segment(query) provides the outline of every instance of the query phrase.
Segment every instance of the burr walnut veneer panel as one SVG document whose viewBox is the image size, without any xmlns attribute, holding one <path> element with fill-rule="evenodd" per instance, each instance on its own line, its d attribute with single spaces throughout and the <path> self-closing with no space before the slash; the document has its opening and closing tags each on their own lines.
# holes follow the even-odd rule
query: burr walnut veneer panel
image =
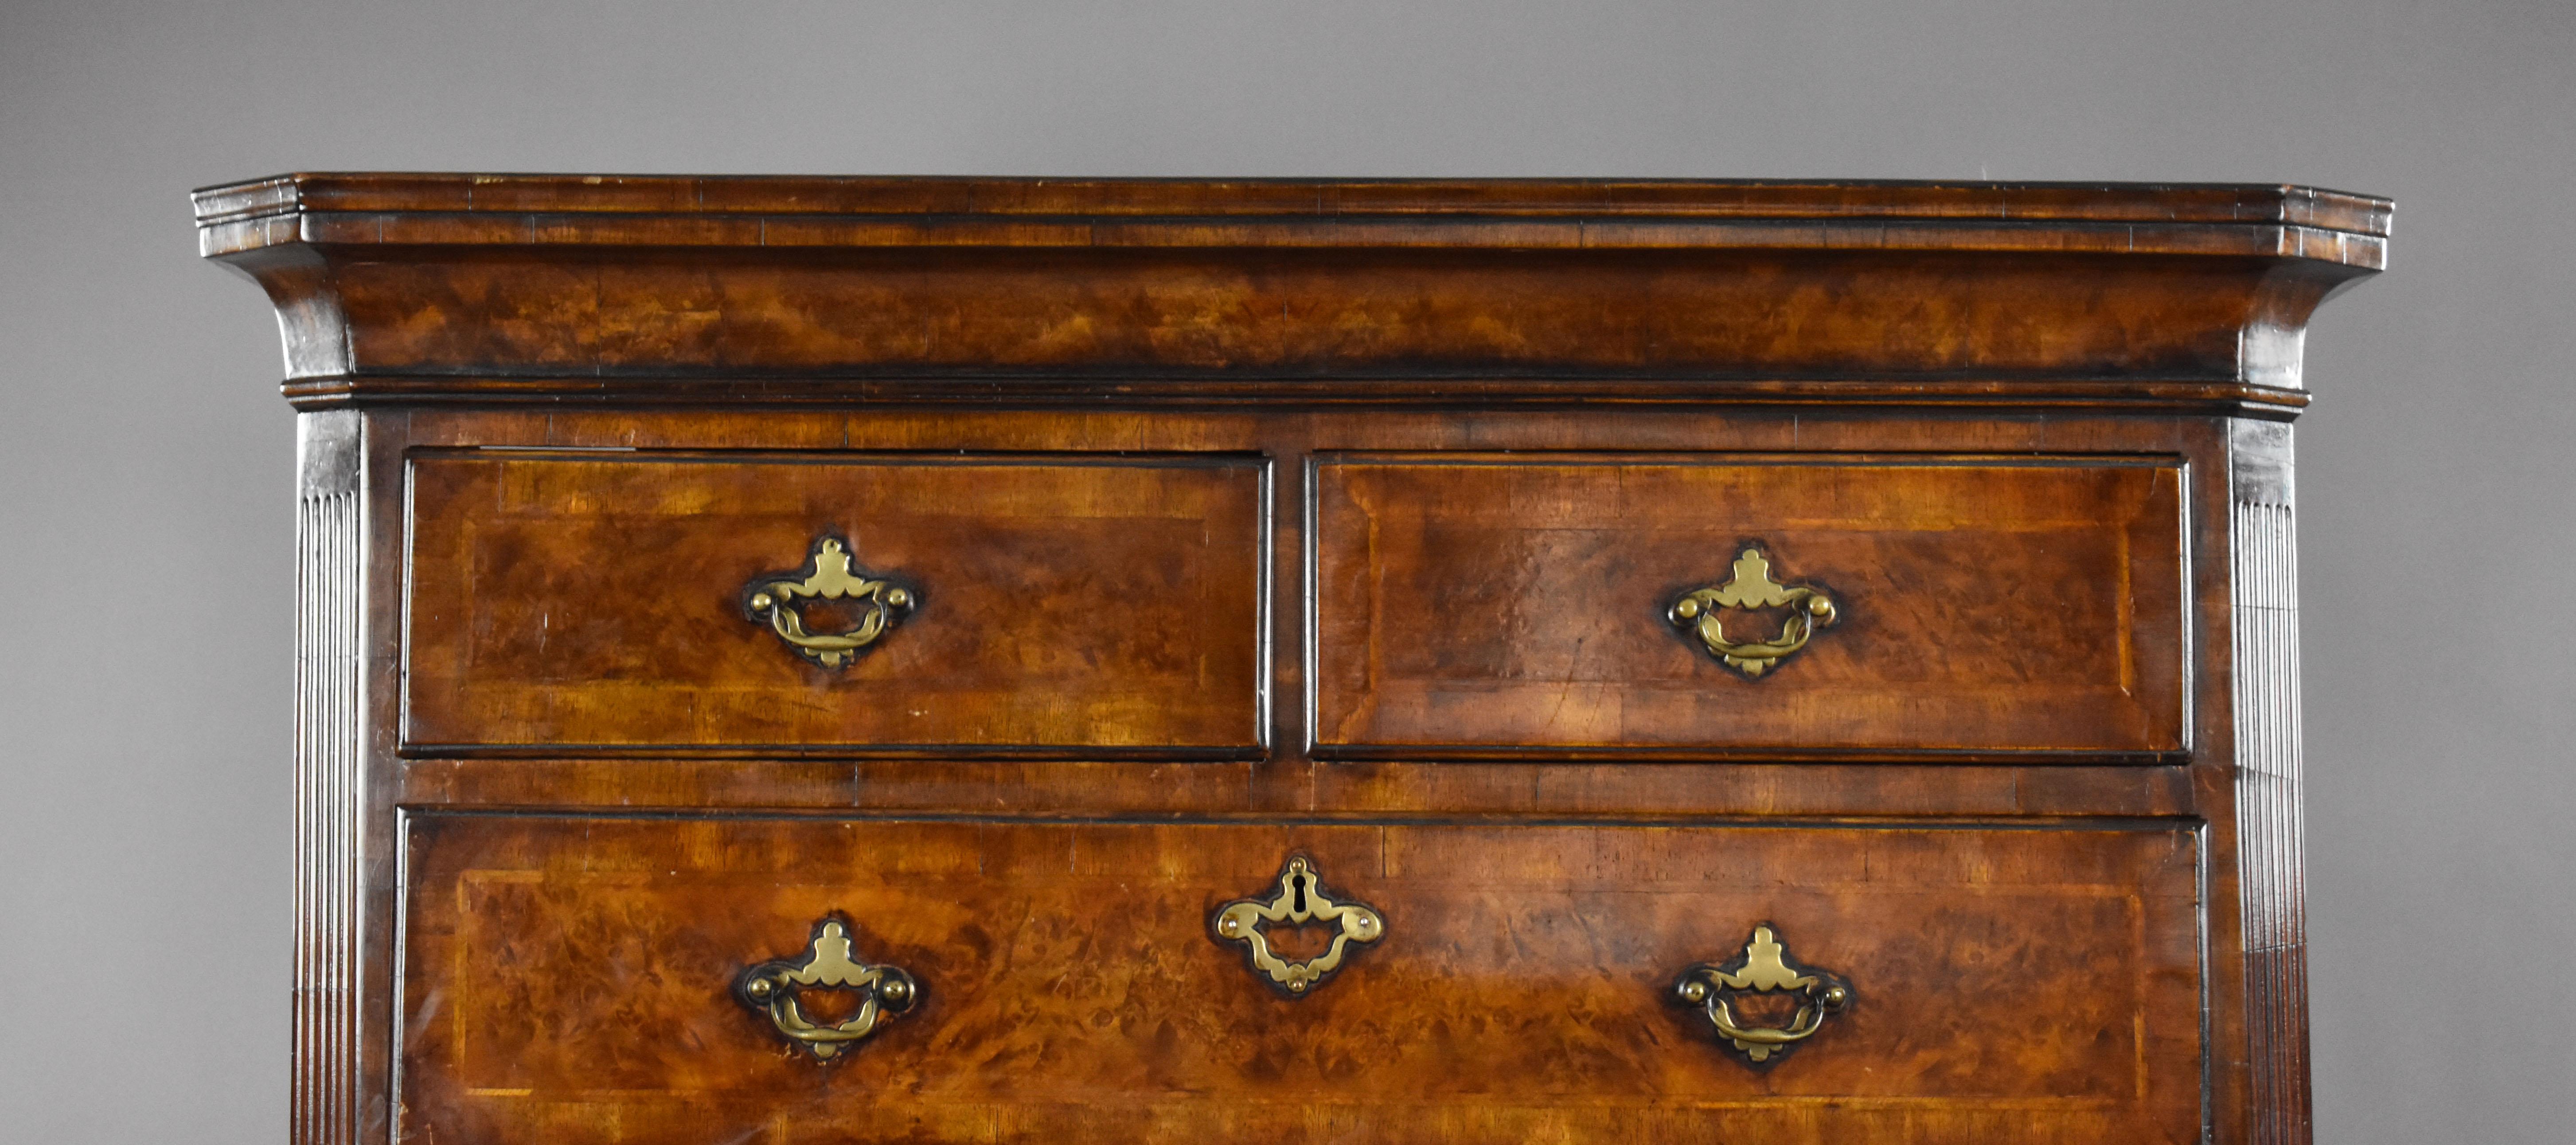
<svg viewBox="0 0 2576 1145">
<path fill-rule="evenodd" d="M 1315 466 L 1316 738 L 1319 751 L 1427 756 L 1523 749 L 1599 754 L 1631 749 L 1746 755 L 1961 757 L 1998 754 L 2167 758 L 2184 748 L 2183 468 L 2174 458 L 1806 455 L 1335 455 Z M 1841 618 L 1757 681 L 1732 675 L 1664 615 L 1681 593 L 1724 580 L 1745 545 L 1766 550 L 1778 579 L 1829 591 Z M 1735 620 L 1777 632 L 1781 618 Z"/>
<path fill-rule="evenodd" d="M 2188 1142 L 2199 1127 L 2201 1090 L 2195 836 L 2171 825 L 2076 830 L 1269 823 L 1059 824 L 999 821 L 661 820 L 431 815 L 414 819 L 407 843 L 404 1100 L 408 1139 L 577 1143 L 1072 1141 L 1687 1142 L 1743 1136 L 1772 1141 Z M 781 1039 L 728 993 L 743 965 L 798 953 L 827 911 L 845 915 L 861 957 L 903 968 L 920 983 L 920 1002 L 845 1055 L 820 1063 Z M 1694 1010 L 1669 1002 L 1682 971 L 1741 949 L 1752 924 L 1769 921 L 1803 960 L 1849 979 L 1858 999 L 1778 1069 L 1747 1070 Z M 1304 999 L 1274 994 L 1207 928 L 1220 903 L 1271 888 L 1287 854 L 1307 855 L 1340 897 L 1380 911 L 1386 934 Z"/>
<path fill-rule="evenodd" d="M 410 468 L 412 526 L 406 739 L 417 748 L 550 746 L 904 749 L 935 745 L 1063 753 L 1146 748 L 1235 755 L 1258 746 L 1265 465 L 1246 457 L 601 454 L 484 452 L 417 455 Z M 745 585 L 799 565 L 826 530 L 847 539 L 856 569 L 900 577 L 920 603 L 890 636 L 838 671 L 812 664 L 743 612 Z"/>
</svg>

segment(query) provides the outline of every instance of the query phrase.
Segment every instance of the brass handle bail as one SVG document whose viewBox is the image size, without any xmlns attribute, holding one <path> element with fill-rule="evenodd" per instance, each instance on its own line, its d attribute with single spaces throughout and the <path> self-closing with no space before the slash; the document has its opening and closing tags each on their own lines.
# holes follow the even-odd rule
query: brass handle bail
<svg viewBox="0 0 2576 1145">
<path fill-rule="evenodd" d="M 913 1008 L 921 991 L 912 976 L 896 966 L 867 964 L 855 957 L 847 919 L 835 913 L 816 923 L 809 951 L 801 959 L 772 961 L 749 967 L 735 980 L 736 996 L 747 1006 L 766 1015 L 780 1034 L 811 1053 L 819 1061 L 830 1061 L 847 1045 L 868 1038 L 886 1021 Z M 861 1001 L 852 1016 L 837 1022 L 813 1022 L 800 1002 L 799 991 L 808 987 L 857 991 Z"/>
<path fill-rule="evenodd" d="M 1667 617 L 1675 626 L 1696 637 L 1708 653 L 1747 679 L 1757 679 L 1805 647 L 1817 629 L 1834 625 L 1841 618 L 1836 602 L 1822 591 L 1809 585 L 1783 585 L 1774 579 L 1770 561 L 1758 542 L 1742 547 L 1726 582 L 1687 591 L 1670 606 Z M 1747 609 L 1790 608 L 1779 636 L 1770 640 L 1740 641 L 1728 639 L 1719 614 L 1722 609 Z"/>
<path fill-rule="evenodd" d="M 1685 972 L 1675 987 L 1676 998 L 1684 1004 L 1702 1009 L 1720 1037 L 1757 1069 L 1773 1065 L 1798 1043 L 1819 1032 L 1828 1016 L 1845 1011 L 1855 998 L 1850 986 L 1834 974 L 1795 964 L 1769 924 L 1756 926 L 1742 954 L 1724 965 L 1700 964 Z M 1730 994 L 1790 992 L 1798 997 L 1798 1008 L 1785 1027 L 1747 1026 L 1737 1019 L 1730 1001 Z"/>
<path fill-rule="evenodd" d="M 918 593 L 891 579 L 853 571 L 848 542 L 829 533 L 815 540 L 807 565 L 801 570 L 757 578 L 743 589 L 744 612 L 755 622 L 766 622 L 778 637 L 806 658 L 827 669 L 844 669 L 917 606 Z M 866 609 L 850 630 L 836 633 L 809 633 L 795 602 L 814 599 L 859 601 Z"/>
</svg>

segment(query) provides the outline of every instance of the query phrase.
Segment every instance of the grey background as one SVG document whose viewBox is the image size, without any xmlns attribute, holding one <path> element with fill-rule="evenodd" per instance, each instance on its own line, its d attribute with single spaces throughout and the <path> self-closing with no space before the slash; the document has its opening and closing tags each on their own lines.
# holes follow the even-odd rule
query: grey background
<svg viewBox="0 0 2576 1145">
<path fill-rule="evenodd" d="M 286 1126 L 292 429 L 269 306 L 253 286 L 194 258 L 187 188 L 300 168 L 715 172 L 2048 178 L 2297 181 L 2395 196 L 2394 269 L 2326 307 L 2311 331 L 2308 378 L 2319 399 L 2301 426 L 2317 1124 L 2325 1142 L 2562 1141 L 2576 1133 L 2576 940 L 2570 687 L 2576 631 L 2567 387 L 2576 314 L 2576 2 L 2557 0 L 2176 3 L 1845 0 L 1792 4 L 1249 4 L 297 3 L 8 0 L 0 38 L 0 1140 L 278 1142 Z"/>
</svg>

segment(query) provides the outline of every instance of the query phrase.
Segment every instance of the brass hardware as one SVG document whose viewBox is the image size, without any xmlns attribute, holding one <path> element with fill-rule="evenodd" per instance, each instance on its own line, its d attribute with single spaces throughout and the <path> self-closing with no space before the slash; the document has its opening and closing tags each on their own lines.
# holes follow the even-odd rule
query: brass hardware
<svg viewBox="0 0 2576 1145">
<path fill-rule="evenodd" d="M 1769 924 L 1756 926 L 1742 954 L 1725 965 L 1700 964 L 1685 972 L 1674 990 L 1681 1003 L 1702 1008 L 1720 1036 L 1757 1068 L 1775 1064 L 1800 1042 L 1816 1033 L 1828 1015 L 1845 1010 L 1854 999 L 1850 986 L 1833 974 L 1793 963 Z M 1728 993 L 1767 993 L 1793 990 L 1801 996 L 1799 1006 L 1786 1028 L 1746 1027 L 1737 1021 L 1728 1000 Z"/>
<path fill-rule="evenodd" d="M 1805 646 L 1816 628 L 1834 625 L 1840 616 L 1832 598 L 1807 585 L 1783 585 L 1773 579 L 1770 562 L 1759 545 L 1746 545 L 1733 565 L 1730 578 L 1722 584 L 1693 590 L 1680 597 L 1669 609 L 1670 622 L 1696 636 L 1710 654 L 1748 679 L 1757 679 Z M 1766 641 L 1740 642 L 1728 640 L 1718 615 L 1721 609 L 1751 609 L 1787 607 L 1792 610 L 1778 638 Z"/>
<path fill-rule="evenodd" d="M 917 593 L 888 579 L 853 572 L 847 544 L 837 536 L 818 537 L 806 567 L 798 571 L 759 578 L 744 588 L 745 610 L 754 622 L 767 622 L 780 638 L 804 656 L 827 669 L 845 668 L 916 606 Z M 804 599 L 864 601 L 868 609 L 853 629 L 841 633 L 809 633 L 793 602 Z"/>
<path fill-rule="evenodd" d="M 1287 860 L 1279 879 L 1279 894 L 1268 900 L 1244 899 L 1225 904 L 1213 915 L 1212 926 L 1218 940 L 1244 943 L 1251 968 L 1292 997 L 1300 997 L 1342 965 L 1349 943 L 1375 943 L 1385 932 L 1384 920 L 1375 910 L 1363 904 L 1335 902 L 1327 895 L 1313 866 L 1301 855 Z M 1338 923 L 1340 929 L 1324 953 L 1303 961 L 1286 961 L 1273 953 L 1263 931 L 1263 924 L 1285 922 L 1301 925 L 1310 922 Z"/>
<path fill-rule="evenodd" d="M 835 913 L 817 923 L 809 951 L 802 959 L 773 961 L 750 967 L 738 977 L 735 986 L 738 997 L 750 1008 L 764 1012 L 780 1033 L 826 1062 L 839 1054 L 844 1045 L 868 1038 L 882 1022 L 909 1010 L 919 998 L 919 987 L 907 972 L 892 966 L 866 964 L 854 956 L 847 920 Z M 807 1018 L 797 997 L 801 988 L 849 989 L 863 994 L 857 1011 L 847 1020 L 821 1025 Z"/>
</svg>

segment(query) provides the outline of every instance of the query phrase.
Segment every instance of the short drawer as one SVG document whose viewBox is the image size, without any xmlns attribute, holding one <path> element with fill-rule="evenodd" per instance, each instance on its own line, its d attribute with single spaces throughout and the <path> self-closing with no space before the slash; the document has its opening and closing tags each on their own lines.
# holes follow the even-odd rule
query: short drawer
<svg viewBox="0 0 2576 1145">
<path fill-rule="evenodd" d="M 1259 457 L 597 454 L 482 451 L 420 454 L 411 459 L 404 730 L 410 750 L 803 750 L 1111 756 L 1120 753 L 1238 756 L 1259 750 L 1261 730 L 1266 468 Z"/>
<path fill-rule="evenodd" d="M 2194 838 L 2188 829 L 1876 828 L 572 819 L 431 814 L 412 819 L 407 846 L 399 1140 L 535 1143 L 1206 1141 L 1700 1142 L 1709 1140 L 2196 1141 L 2203 1056 Z M 1336 967 L 1300 991 L 1282 988 L 1227 931 L 1227 918 L 1251 923 L 1283 966 L 1330 956 L 1330 935 L 1353 935 Z M 1308 925 L 1241 914 L 1238 903 L 1285 907 L 1297 876 Z"/>
<path fill-rule="evenodd" d="M 2098 762 L 2172 760 L 2185 749 L 2186 636 L 2183 466 L 2177 458 L 1800 455 L 1334 455 L 1312 467 L 1313 735 L 1318 755 L 1401 758 L 1660 755 L 1715 758 L 2075 758 Z"/>
</svg>

